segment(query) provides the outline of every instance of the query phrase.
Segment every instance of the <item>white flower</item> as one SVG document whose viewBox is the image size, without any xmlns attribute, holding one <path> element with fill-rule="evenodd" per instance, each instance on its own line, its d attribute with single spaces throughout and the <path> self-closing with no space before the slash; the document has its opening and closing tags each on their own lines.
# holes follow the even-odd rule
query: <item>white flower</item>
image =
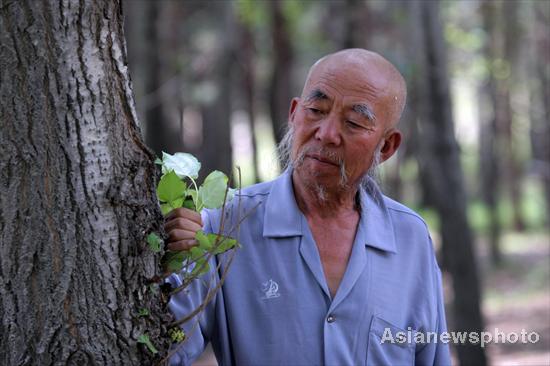
<svg viewBox="0 0 550 366">
<path fill-rule="evenodd" d="M 163 152 L 162 163 L 162 173 L 165 174 L 172 170 L 182 179 L 186 177 L 190 177 L 193 179 L 198 179 L 198 173 L 201 167 L 200 162 L 192 155 L 188 153 L 176 153 L 172 155 Z"/>
</svg>

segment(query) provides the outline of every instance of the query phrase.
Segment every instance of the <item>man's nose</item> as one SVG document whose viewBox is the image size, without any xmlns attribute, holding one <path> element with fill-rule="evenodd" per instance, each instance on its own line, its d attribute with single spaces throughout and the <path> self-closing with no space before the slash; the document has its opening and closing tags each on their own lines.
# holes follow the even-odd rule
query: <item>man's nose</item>
<svg viewBox="0 0 550 366">
<path fill-rule="evenodd" d="M 315 134 L 315 138 L 324 144 L 338 146 L 341 142 L 341 128 L 337 115 L 329 114 L 326 118 L 321 121 Z"/>
</svg>

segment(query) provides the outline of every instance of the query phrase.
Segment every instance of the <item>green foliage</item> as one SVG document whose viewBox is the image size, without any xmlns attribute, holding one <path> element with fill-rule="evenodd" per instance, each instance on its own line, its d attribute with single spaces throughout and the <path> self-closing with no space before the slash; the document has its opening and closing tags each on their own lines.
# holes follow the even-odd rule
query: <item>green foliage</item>
<svg viewBox="0 0 550 366">
<path fill-rule="evenodd" d="M 195 237 L 199 244 L 199 248 L 206 250 L 208 250 L 212 249 L 213 245 L 213 243 L 203 231 L 202 230 L 197 232 Z"/>
<path fill-rule="evenodd" d="M 150 249 L 155 253 L 160 251 L 163 243 L 163 240 L 155 233 L 150 233 L 147 237 L 147 242 Z"/>
<path fill-rule="evenodd" d="M 168 329 L 168 334 L 172 341 L 176 343 L 178 343 L 182 342 L 185 338 L 186 336 L 183 330 L 179 328 L 175 327 Z"/>
<path fill-rule="evenodd" d="M 146 334 L 142 334 L 144 335 L 139 336 L 137 340 L 137 342 L 145 345 L 151 353 L 156 354 L 158 353 L 158 351 L 154 346 L 150 340 L 149 336 Z"/>
<path fill-rule="evenodd" d="M 235 192 L 228 187 L 228 177 L 222 172 L 215 170 L 208 175 L 201 186 L 197 186 L 195 179 L 198 175 L 200 164 L 193 155 L 182 153 L 177 153 L 173 155 L 163 153 L 163 158 L 154 161 L 162 167 L 163 173 L 157 188 L 157 196 L 161 204 L 161 209 L 164 215 L 176 208 L 185 207 L 199 212 L 204 208 L 214 209 L 222 207 L 226 200 L 230 200 Z M 194 263 L 190 275 L 195 277 L 210 271 L 208 261 L 211 255 L 217 255 L 237 246 L 237 240 L 213 234 L 207 234 L 199 230 L 195 238 L 199 244 L 188 251 L 181 251 L 177 252 L 167 251 L 162 259 L 163 268 L 170 272 L 175 272 Z M 147 239 L 150 248 L 154 251 L 160 251 L 162 240 L 152 232 Z M 189 187 L 183 179 L 189 179 L 191 184 Z"/>
<path fill-rule="evenodd" d="M 300 23 L 301 19 L 303 16 L 306 9 L 311 5 L 306 2 L 302 2 L 294 0 L 287 0 L 283 2 L 282 7 L 283 14 L 286 20 L 286 24 L 289 29 L 289 33 L 292 34 L 296 31 L 296 25 Z"/>
<path fill-rule="evenodd" d="M 165 214 L 176 208 L 184 206 L 188 208 L 193 208 L 199 213 L 204 207 L 213 209 L 219 208 L 223 205 L 225 196 L 228 189 L 228 177 L 223 173 L 217 170 L 212 172 L 207 176 L 202 185 L 198 188 L 194 178 L 198 173 L 201 164 L 190 154 L 177 153 L 173 156 L 163 152 L 163 160 L 157 159 L 157 163 L 161 164 L 164 172 L 157 187 L 157 196 L 161 204 L 161 211 Z M 186 178 L 190 180 L 193 188 L 190 187 L 182 180 Z M 183 157 L 184 161 L 180 161 L 175 157 L 179 154 Z M 168 170 L 168 166 L 176 167 L 179 171 L 174 170 Z M 165 163 L 164 159 L 168 159 L 169 164 Z M 196 162 L 193 166 L 189 161 Z M 184 175 L 187 173 L 191 175 Z"/>
<path fill-rule="evenodd" d="M 162 202 L 167 203 L 173 208 L 181 207 L 186 190 L 186 184 L 178 177 L 174 171 L 170 171 L 162 176 L 157 187 L 157 195 L 158 199 Z"/>
<path fill-rule="evenodd" d="M 142 308 L 140 309 L 139 309 L 138 313 L 138 317 L 142 317 L 149 316 L 150 314 L 149 310 L 146 308 Z"/>
<path fill-rule="evenodd" d="M 194 156 L 184 153 L 177 153 L 173 155 L 163 153 L 163 159 L 156 159 L 155 163 L 162 166 L 162 175 L 158 184 L 156 192 L 163 214 L 167 214 L 173 209 L 184 207 L 199 212 L 204 208 L 215 209 L 224 206 L 227 200 L 231 200 L 235 191 L 228 188 L 228 177 L 220 171 L 213 171 L 207 176 L 202 185 L 198 186 L 196 181 L 200 167 L 200 163 Z M 175 251 L 167 250 L 161 259 L 161 263 L 164 270 L 163 276 L 158 276 L 159 282 L 155 281 L 147 286 L 148 290 L 155 295 L 170 295 L 185 288 L 190 282 L 210 271 L 209 261 L 211 257 L 237 247 L 238 243 L 235 239 L 216 234 L 206 234 L 202 230 L 197 232 L 195 238 L 198 244 L 185 251 Z M 163 247 L 163 241 L 157 233 L 150 232 L 146 239 L 149 249 L 156 253 L 161 251 Z M 183 284 L 176 288 L 162 281 L 168 274 L 180 271 L 183 278 Z M 178 327 L 171 326 L 167 333 L 172 342 L 179 343 L 186 339 L 186 334 Z M 146 332 L 138 337 L 137 342 L 143 344 L 153 354 L 159 353 Z M 142 318 L 150 315 L 149 309 L 144 307 L 139 309 L 135 317 Z"/>
<path fill-rule="evenodd" d="M 199 243 L 199 248 L 210 251 L 215 255 L 223 253 L 235 247 L 238 247 L 238 244 L 236 240 L 231 238 L 226 237 L 212 233 L 206 234 L 200 230 L 195 237 Z"/>
<path fill-rule="evenodd" d="M 238 247 L 239 247 L 238 243 L 235 239 L 224 237 L 223 236 L 221 241 L 220 239 L 214 249 L 213 254 L 220 254 L 225 252 L 233 248 Z M 212 235 L 216 235 L 214 234 L 209 234 L 209 236 Z"/>
<path fill-rule="evenodd" d="M 218 208 L 222 206 L 224 199 L 228 181 L 228 179 L 226 175 L 219 171 L 215 170 L 207 176 L 202 185 L 199 189 L 199 198 L 201 201 L 203 206 L 207 208 Z"/>
<path fill-rule="evenodd" d="M 246 25 L 251 28 L 255 28 L 262 27 L 268 21 L 268 17 L 267 10 L 265 5 L 269 5 L 268 3 L 260 2 L 253 0 L 237 0 L 236 5 L 236 13 L 240 21 Z"/>
<path fill-rule="evenodd" d="M 190 256 L 187 252 L 179 251 L 167 251 L 162 259 L 162 267 L 169 271 L 174 272 L 179 270 L 182 268 L 184 260 Z"/>
</svg>

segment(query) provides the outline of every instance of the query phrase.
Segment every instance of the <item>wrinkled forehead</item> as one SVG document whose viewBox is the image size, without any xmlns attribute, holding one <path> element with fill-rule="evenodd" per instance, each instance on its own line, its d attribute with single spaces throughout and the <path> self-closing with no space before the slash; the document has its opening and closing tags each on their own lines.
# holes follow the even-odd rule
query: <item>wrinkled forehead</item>
<svg viewBox="0 0 550 366">
<path fill-rule="evenodd" d="M 303 89 L 302 96 L 303 97 L 319 86 L 334 87 L 338 89 L 343 88 L 359 95 L 364 94 L 368 96 L 375 94 L 379 96 L 383 96 L 397 93 L 397 86 L 393 81 L 391 70 L 387 70 L 384 64 L 375 59 L 361 59 L 345 57 L 328 57 L 315 64 L 311 69 Z"/>
</svg>

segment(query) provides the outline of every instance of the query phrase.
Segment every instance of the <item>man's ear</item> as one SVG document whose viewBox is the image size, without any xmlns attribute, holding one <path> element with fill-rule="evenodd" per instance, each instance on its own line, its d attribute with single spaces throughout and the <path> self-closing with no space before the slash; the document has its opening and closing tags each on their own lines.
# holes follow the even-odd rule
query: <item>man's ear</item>
<svg viewBox="0 0 550 366">
<path fill-rule="evenodd" d="M 290 105 L 288 121 L 289 124 L 293 124 L 294 121 L 294 117 L 297 109 L 298 103 L 299 105 L 300 98 L 298 98 L 296 97 L 292 99 Z"/>
<path fill-rule="evenodd" d="M 384 144 L 380 150 L 380 154 L 381 162 L 383 162 L 387 160 L 396 152 L 400 145 L 402 140 L 402 135 L 400 131 L 392 128 L 392 129 L 386 132 L 384 139 Z"/>
</svg>

